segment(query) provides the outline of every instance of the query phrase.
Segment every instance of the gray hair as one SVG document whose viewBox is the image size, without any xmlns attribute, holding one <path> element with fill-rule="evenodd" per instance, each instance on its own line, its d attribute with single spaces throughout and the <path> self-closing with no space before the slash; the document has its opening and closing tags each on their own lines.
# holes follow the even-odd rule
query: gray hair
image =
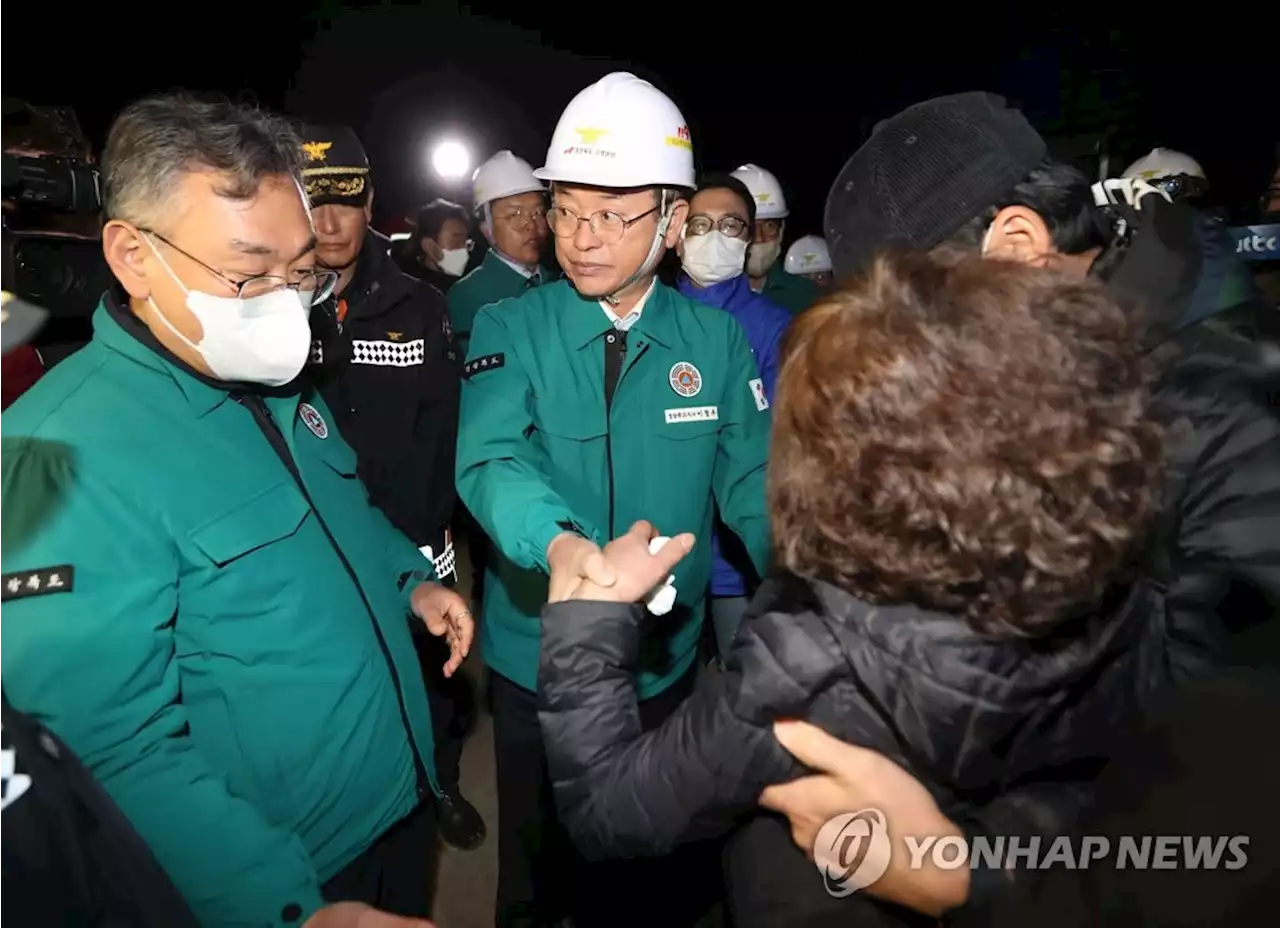
<svg viewBox="0 0 1280 928">
<path fill-rule="evenodd" d="M 103 156 L 102 175 L 104 210 L 107 219 L 121 219 L 151 228 L 169 208 L 176 188 L 186 174 L 200 170 L 212 170 L 223 177 L 217 193 L 226 198 L 242 200 L 252 198 L 265 178 L 286 175 L 300 181 L 303 158 L 300 138 L 285 118 L 223 98 L 203 99 L 186 93 L 178 92 L 148 97 L 132 103 L 117 116 L 109 132 Z"/>
</svg>

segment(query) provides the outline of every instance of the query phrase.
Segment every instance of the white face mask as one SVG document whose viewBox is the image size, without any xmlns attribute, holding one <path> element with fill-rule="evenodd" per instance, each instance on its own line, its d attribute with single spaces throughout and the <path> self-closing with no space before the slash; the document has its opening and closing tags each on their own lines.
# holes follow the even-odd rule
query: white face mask
<svg viewBox="0 0 1280 928">
<path fill-rule="evenodd" d="M 447 275 L 455 277 L 461 276 L 467 264 L 470 252 L 465 248 L 459 249 L 441 249 L 442 256 L 437 262 L 440 270 Z"/>
<path fill-rule="evenodd" d="M 764 277 L 776 262 L 780 254 L 780 241 L 751 244 L 747 256 L 746 267 L 748 274 L 752 277 Z"/>
<path fill-rule="evenodd" d="M 748 245 L 744 239 L 732 238 L 714 229 L 701 235 L 684 237 L 682 266 L 690 278 L 700 286 L 705 287 L 739 276 L 743 271 Z"/>
<path fill-rule="evenodd" d="M 290 383 L 302 370 L 310 354 L 311 332 L 309 323 L 310 295 L 288 287 L 250 299 L 219 297 L 186 288 L 148 236 L 148 242 L 165 268 L 186 294 L 186 306 L 199 322 L 204 333 L 198 345 L 186 338 L 148 296 L 148 302 L 168 328 L 186 345 L 199 353 L 216 378 L 223 381 L 261 384 L 274 387 Z"/>
</svg>

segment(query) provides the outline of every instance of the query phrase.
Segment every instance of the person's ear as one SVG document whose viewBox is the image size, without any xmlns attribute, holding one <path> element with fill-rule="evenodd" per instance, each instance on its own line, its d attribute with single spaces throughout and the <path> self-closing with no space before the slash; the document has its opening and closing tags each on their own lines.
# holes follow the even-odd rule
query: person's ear
<svg viewBox="0 0 1280 928">
<path fill-rule="evenodd" d="M 424 236 L 420 241 L 420 247 L 425 254 L 433 261 L 438 263 L 443 257 L 443 250 L 435 240 L 429 236 Z"/>
<path fill-rule="evenodd" d="M 151 285 L 149 280 L 146 260 L 152 248 L 136 228 L 118 220 L 112 220 L 103 227 L 102 242 L 104 256 L 113 274 L 130 296 L 136 299 L 145 299 L 151 295 Z"/>
<path fill-rule="evenodd" d="M 1032 209 L 1019 205 L 1002 208 L 991 223 L 986 239 L 985 256 L 1018 261 L 1040 267 L 1046 266 L 1055 250 L 1052 235 L 1042 217 Z"/>
<path fill-rule="evenodd" d="M 670 220 L 664 237 L 666 248 L 675 248 L 681 237 L 689 215 L 689 201 L 681 199 L 676 201 L 671 210 Z"/>
</svg>

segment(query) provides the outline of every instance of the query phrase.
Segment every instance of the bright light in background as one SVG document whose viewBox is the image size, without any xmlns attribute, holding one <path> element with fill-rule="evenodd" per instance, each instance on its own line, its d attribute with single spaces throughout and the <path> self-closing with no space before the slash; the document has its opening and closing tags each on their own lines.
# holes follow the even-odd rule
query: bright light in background
<svg viewBox="0 0 1280 928">
<path fill-rule="evenodd" d="M 471 157 L 469 151 L 461 142 L 454 140 L 449 140 L 438 143 L 431 153 L 431 162 L 435 173 L 443 179 L 453 181 L 460 180 L 468 176 L 471 165 Z"/>
</svg>

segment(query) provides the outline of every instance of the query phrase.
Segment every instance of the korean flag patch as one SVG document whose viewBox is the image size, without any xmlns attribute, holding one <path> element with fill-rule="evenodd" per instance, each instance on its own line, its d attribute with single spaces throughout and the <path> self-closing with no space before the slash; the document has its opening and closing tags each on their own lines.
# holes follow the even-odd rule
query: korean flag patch
<svg viewBox="0 0 1280 928">
<path fill-rule="evenodd" d="M 763 382 L 761 378 L 756 378 L 749 381 L 749 386 L 758 411 L 764 411 L 769 409 L 769 403 L 764 390 Z"/>
</svg>

